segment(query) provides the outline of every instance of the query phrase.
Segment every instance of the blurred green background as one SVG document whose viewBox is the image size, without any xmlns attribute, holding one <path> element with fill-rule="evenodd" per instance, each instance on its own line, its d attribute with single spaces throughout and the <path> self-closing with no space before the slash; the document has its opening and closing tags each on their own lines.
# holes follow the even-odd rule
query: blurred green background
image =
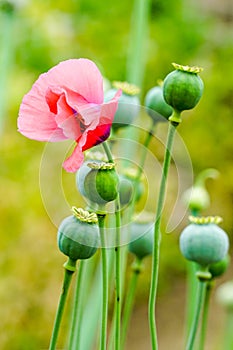
<svg viewBox="0 0 233 350">
<path fill-rule="evenodd" d="M 232 3 L 227 0 L 219 2 L 212 0 L 205 2 L 190 0 L 149 1 L 148 30 L 143 31 L 144 39 L 136 55 L 134 37 L 137 32 L 138 20 L 132 17 L 134 1 L 122 0 L 113 3 L 93 0 L 21 1 L 12 2 L 12 7 L 1 1 L 0 22 L 0 82 L 1 154 L 0 186 L 1 190 L 0 213 L 1 232 L 0 247 L 0 346 L 2 350 L 47 349 L 62 278 L 62 265 L 65 260 L 56 248 L 56 228 L 46 211 L 41 196 L 39 182 L 40 161 L 46 144 L 26 139 L 17 132 L 17 115 L 22 98 L 40 74 L 64 59 L 84 57 L 92 59 L 98 66 L 105 77 L 110 80 L 128 80 L 139 83 L 142 89 L 141 96 L 142 104 L 146 92 L 172 70 L 171 62 L 201 66 L 205 68 L 201 75 L 205 85 L 204 97 L 194 111 L 185 113 L 179 131 L 192 159 L 194 175 L 209 166 L 220 170 L 220 177 L 207 183 L 212 202 L 207 214 L 221 215 L 224 219 L 222 226 L 232 238 L 233 219 L 232 213 L 233 191 L 233 118 L 232 114 L 233 102 L 233 40 L 232 36 L 233 12 Z M 172 235 L 165 235 L 162 246 L 160 285 L 158 307 L 158 327 L 161 350 L 181 349 L 183 331 L 182 324 L 183 320 L 185 265 L 178 251 L 178 234 L 187 221 L 186 218 Z M 149 285 L 150 259 L 148 259 L 137 295 L 137 301 L 128 339 L 128 349 L 149 349 L 147 321 L 147 298 Z M 210 324 L 213 334 L 209 336 L 207 349 L 220 349 L 222 328 L 218 323 L 224 319 L 223 312 L 213 299 L 212 303 L 219 320 L 211 313 Z M 66 190 L 73 193 L 73 198 L 82 205 L 82 200 L 74 188 L 73 175 L 63 175 Z M 232 278 L 232 268 L 224 278 Z M 56 204 L 56 190 L 52 199 Z M 144 3 L 139 0 L 134 3 Z"/>
</svg>

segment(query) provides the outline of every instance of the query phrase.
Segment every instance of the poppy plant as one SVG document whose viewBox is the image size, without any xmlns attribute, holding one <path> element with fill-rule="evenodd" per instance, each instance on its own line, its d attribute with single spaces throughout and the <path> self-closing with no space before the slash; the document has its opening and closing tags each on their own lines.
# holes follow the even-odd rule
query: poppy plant
<svg viewBox="0 0 233 350">
<path fill-rule="evenodd" d="M 103 79 L 100 72 L 95 64 L 91 60 L 80 58 L 82 59 L 70 59 L 62 62 L 52 68 L 47 72 L 40 75 L 38 79 L 33 85 L 31 89 L 24 97 L 20 107 L 18 121 L 18 129 L 20 133 L 33 140 L 54 142 L 70 139 L 76 141 L 76 146 L 70 157 L 66 159 L 63 165 L 64 169 L 69 172 L 75 172 L 81 165 L 84 158 L 83 151 L 88 149 L 106 140 L 109 136 L 111 127 L 118 104 L 118 100 L 121 94 L 120 89 L 110 101 L 104 103 L 103 83 Z"/>
</svg>

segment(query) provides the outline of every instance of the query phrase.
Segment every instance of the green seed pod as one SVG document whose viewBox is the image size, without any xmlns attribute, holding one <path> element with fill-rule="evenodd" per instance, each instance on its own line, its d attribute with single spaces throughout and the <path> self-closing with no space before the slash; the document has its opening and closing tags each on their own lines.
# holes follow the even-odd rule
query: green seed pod
<svg viewBox="0 0 233 350">
<path fill-rule="evenodd" d="M 117 196 L 118 192 L 118 185 L 119 181 L 115 169 L 115 163 L 88 163 L 88 165 L 92 170 L 86 174 L 84 181 L 84 191 L 88 199 L 93 202 L 101 205 L 105 205 L 108 202 L 115 200 Z"/>
<path fill-rule="evenodd" d="M 151 218 L 152 215 L 147 215 L 150 217 L 143 219 L 142 219 L 132 223 L 130 228 L 131 236 L 130 235 L 131 240 L 129 246 L 129 251 L 135 255 L 138 259 L 142 259 L 149 255 L 151 255 L 153 251 L 153 247 L 154 227 L 154 223 Z"/>
<path fill-rule="evenodd" d="M 180 239 L 180 249 L 183 256 L 187 259 L 195 262 L 199 264 L 204 267 L 214 263 L 222 260 L 226 256 L 229 246 L 229 240 L 227 234 L 217 225 L 222 219 L 218 217 L 190 217 L 191 224 L 186 227 L 181 234 Z"/>
<path fill-rule="evenodd" d="M 99 244 L 99 229 L 97 224 L 98 220 L 96 214 L 85 211 L 80 208 L 78 209 L 74 207 L 72 209 L 74 215 L 69 216 L 63 220 L 58 229 L 57 240 L 60 251 L 71 259 L 75 261 L 79 259 L 87 259 L 91 257 L 96 251 Z"/>
<path fill-rule="evenodd" d="M 162 86 L 156 86 L 154 87 L 148 91 L 145 97 L 145 104 L 146 110 L 148 114 L 154 121 L 155 122 L 162 122 L 169 118 L 173 111 L 172 107 L 167 104 L 164 99 L 163 94 L 163 90 Z"/>
<path fill-rule="evenodd" d="M 96 151 L 98 152 L 91 152 L 87 153 L 86 158 L 87 159 L 82 165 L 79 169 L 76 174 L 76 186 L 80 193 L 85 197 L 87 197 L 87 194 L 86 194 L 84 185 L 85 179 L 87 175 L 91 170 L 91 168 L 87 165 L 92 162 L 99 163 L 101 163 L 106 161 L 106 157 L 103 153 Z"/>
<path fill-rule="evenodd" d="M 195 107 L 199 101 L 203 93 L 204 85 L 201 79 L 198 74 L 202 69 L 198 67 L 194 67 L 184 66 L 173 63 L 175 70 L 168 74 L 164 80 L 163 91 L 165 101 L 177 111 L 180 112 L 191 109 Z"/>
<path fill-rule="evenodd" d="M 223 275 L 227 269 L 230 263 L 230 257 L 228 254 L 220 261 L 210 265 L 209 267 L 209 271 L 211 274 L 213 279 L 214 278 L 219 277 Z"/>
<path fill-rule="evenodd" d="M 138 114 L 140 110 L 140 101 L 137 95 L 140 91 L 139 88 L 134 85 L 123 82 L 114 82 L 113 84 L 114 88 L 110 90 L 105 93 L 105 101 L 109 100 L 114 96 L 118 89 L 122 89 L 122 94 L 118 102 L 118 108 L 115 114 L 114 119 L 112 126 L 113 130 L 117 130 L 117 129 L 131 125 Z"/>
</svg>

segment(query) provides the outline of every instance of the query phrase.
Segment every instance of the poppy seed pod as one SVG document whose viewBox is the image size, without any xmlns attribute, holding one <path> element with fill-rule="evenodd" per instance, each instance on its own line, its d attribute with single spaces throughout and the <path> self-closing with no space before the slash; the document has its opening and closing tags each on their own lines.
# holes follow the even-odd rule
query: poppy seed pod
<svg viewBox="0 0 233 350">
<path fill-rule="evenodd" d="M 106 163 L 102 162 L 102 163 L 93 162 L 86 165 L 91 169 L 86 175 L 83 181 L 82 185 L 85 189 L 81 189 L 86 195 L 89 200 L 100 205 L 103 205 L 107 203 L 116 199 L 118 192 L 118 185 L 119 181 L 115 169 L 115 163 Z"/>
<path fill-rule="evenodd" d="M 184 66 L 173 63 L 175 70 L 168 74 L 164 80 L 163 89 L 163 93 L 165 101 L 177 111 L 180 112 L 191 109 L 195 107 L 199 101 L 203 93 L 204 84 L 200 77 L 197 74 L 203 70 L 198 67 L 194 67 Z"/>
<path fill-rule="evenodd" d="M 153 250 L 154 225 L 154 223 L 150 218 L 149 222 L 146 218 L 145 220 L 141 220 L 132 223 L 130 228 L 131 234 L 130 238 L 131 240 L 129 246 L 129 251 L 134 254 L 137 258 L 141 260 L 147 256 L 152 254 Z"/>
<path fill-rule="evenodd" d="M 71 259 L 75 261 L 79 259 L 87 259 L 91 257 L 96 251 L 99 244 L 99 229 L 97 223 L 99 222 L 95 213 L 90 213 L 80 208 L 72 207 L 73 215 L 68 217 L 63 220 L 58 229 L 57 240 L 60 251 Z"/>
<path fill-rule="evenodd" d="M 156 122 L 164 121 L 169 118 L 169 117 L 172 113 L 173 110 L 172 107 L 167 104 L 164 99 L 163 94 L 163 90 L 162 86 L 156 86 L 154 87 L 148 91 L 145 97 L 145 104 L 146 110 L 149 116 Z"/>
<path fill-rule="evenodd" d="M 180 238 L 180 249 L 183 256 L 187 259 L 195 262 L 199 264 L 204 267 L 209 265 L 220 261 L 226 256 L 229 246 L 229 240 L 227 234 L 217 225 L 222 219 L 218 217 L 190 217 L 191 224 L 186 227 L 182 232 Z"/>
<path fill-rule="evenodd" d="M 122 89 L 122 94 L 119 100 L 118 108 L 115 114 L 112 126 L 113 131 L 114 130 L 131 125 L 138 114 L 140 109 L 140 101 L 137 95 L 140 91 L 138 87 L 132 84 L 125 82 L 113 82 L 113 88 L 105 93 L 105 101 L 112 99 L 115 95 L 118 89 Z"/>
</svg>

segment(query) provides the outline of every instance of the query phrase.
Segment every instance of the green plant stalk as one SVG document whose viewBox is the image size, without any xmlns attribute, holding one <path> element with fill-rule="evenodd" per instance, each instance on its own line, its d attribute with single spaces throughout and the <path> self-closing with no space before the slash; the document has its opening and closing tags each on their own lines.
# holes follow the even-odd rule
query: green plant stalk
<svg viewBox="0 0 233 350">
<path fill-rule="evenodd" d="M 188 337 L 191 328 L 193 317 L 195 311 L 196 301 L 196 300 L 197 278 L 196 278 L 195 274 L 197 270 L 196 263 L 189 261 L 186 262 L 187 276 L 187 281 L 186 279 L 187 287 L 186 285 L 187 291 L 186 312 L 185 333 L 185 337 L 187 341 Z"/>
<path fill-rule="evenodd" d="M 152 260 L 152 264 L 151 281 L 149 299 L 148 312 L 150 332 L 152 348 L 152 350 L 156 350 L 158 348 L 155 315 L 155 309 L 156 299 L 158 280 L 159 262 L 160 252 L 160 236 L 161 216 L 165 199 L 166 184 L 171 157 L 171 153 L 175 132 L 178 125 L 177 123 L 173 123 L 169 122 L 169 127 L 166 146 L 165 155 L 163 164 L 162 175 L 157 205 L 154 232 L 154 240 Z"/>
<path fill-rule="evenodd" d="M 79 348 L 80 333 L 81 327 L 80 327 L 82 315 L 82 308 L 80 304 L 83 298 L 83 294 L 85 290 L 85 287 L 83 286 L 84 278 L 84 274 L 85 260 L 81 260 L 79 266 L 77 279 L 76 283 L 75 294 L 73 309 L 72 319 L 71 324 L 71 329 L 68 349 L 70 350 L 74 350 L 78 348 Z"/>
<path fill-rule="evenodd" d="M 4 115 L 6 111 L 7 91 L 7 81 L 10 70 L 12 63 L 12 58 L 14 57 L 13 52 L 14 50 L 12 37 L 14 28 L 15 13 L 13 12 L 0 14 L 0 17 L 2 26 L 2 40 L 1 44 L 0 69 L 0 101 L 1 105 L 0 112 L 0 130 L 2 130 L 3 122 Z"/>
<path fill-rule="evenodd" d="M 142 174 L 142 170 L 144 166 L 146 158 L 148 146 L 153 136 L 154 131 L 156 124 L 153 120 L 149 131 L 146 136 L 143 146 L 144 146 L 142 152 L 135 180 L 134 181 L 135 186 L 134 195 L 131 203 L 130 204 L 131 208 L 127 212 L 127 217 L 126 222 L 130 222 L 129 221 L 132 217 L 134 210 L 135 202 L 136 198 L 137 186 L 139 185 L 139 181 Z M 126 267 L 128 252 L 128 247 L 122 247 L 121 252 L 122 250 L 122 274 L 121 272 L 122 278 L 122 294 L 123 292 L 124 279 L 125 275 Z M 113 332 L 112 327 L 110 332 L 109 349 L 113 349 Z M 114 325 L 115 319 L 115 312 L 114 312 L 112 325 Z"/>
<path fill-rule="evenodd" d="M 198 327 L 198 325 L 202 310 L 204 302 L 206 289 L 207 282 L 199 280 L 198 283 L 197 297 L 196 299 L 197 303 L 196 304 L 196 308 L 189 336 L 185 350 L 193 350 Z"/>
<path fill-rule="evenodd" d="M 57 310 L 52 334 L 49 347 L 49 350 L 55 350 L 56 348 L 57 341 L 60 327 L 62 318 L 64 312 L 64 308 L 66 303 L 69 287 L 71 282 L 72 276 L 75 271 L 76 261 L 72 260 L 73 259 L 68 258 L 68 260 L 64 265 L 65 271 L 62 289 L 59 301 Z"/>
<path fill-rule="evenodd" d="M 233 331 L 232 333 L 233 327 L 233 312 L 232 308 L 228 308 L 230 309 L 227 309 L 227 316 L 225 328 L 224 341 L 224 343 L 223 350 L 229 350 L 233 349 Z"/>
<path fill-rule="evenodd" d="M 105 234 L 104 224 L 105 220 L 105 215 L 96 214 L 98 215 L 99 228 L 100 230 L 101 243 L 101 247 L 102 269 L 102 312 L 101 327 L 100 348 L 102 350 L 106 350 L 107 346 L 107 333 L 108 311 L 108 267 L 107 252 Z"/>
<path fill-rule="evenodd" d="M 145 64 L 146 56 L 146 44 L 145 39 L 147 35 L 148 31 L 148 22 L 150 6 L 151 0 L 135 0 L 132 14 L 131 23 L 131 28 L 129 44 L 129 51 L 127 61 L 127 81 L 131 83 L 135 84 L 141 87 L 143 79 L 144 73 Z"/>
<path fill-rule="evenodd" d="M 138 279 L 139 275 L 141 271 L 140 268 L 142 263 L 141 259 L 136 258 L 136 264 L 134 264 L 138 267 L 133 269 L 131 278 L 129 284 L 129 286 L 124 305 L 124 309 L 122 327 L 121 345 L 121 349 L 124 349 L 126 337 L 130 319 L 132 313 L 135 296 Z"/>
<path fill-rule="evenodd" d="M 186 316 L 186 323 L 185 321 L 186 329 L 185 328 L 186 335 L 186 339 L 187 341 L 188 337 L 192 323 L 193 317 L 195 311 L 196 301 L 196 297 L 197 281 L 196 274 L 195 276 L 197 269 L 196 264 L 195 262 L 187 261 L 186 265 L 187 271 L 187 295 Z M 192 216 L 197 216 L 201 213 L 192 210 L 191 213 Z"/>
<path fill-rule="evenodd" d="M 122 302 L 121 297 L 121 251 L 120 247 L 121 239 L 120 241 L 121 235 L 121 222 L 120 203 L 119 192 L 115 201 L 115 211 L 116 233 L 115 256 L 115 310 L 114 312 L 116 316 L 114 324 L 115 324 L 115 350 L 120 350 L 121 328 L 121 306 Z M 102 144 L 107 157 L 109 162 L 114 163 L 113 158 L 110 149 L 106 141 Z"/>
<path fill-rule="evenodd" d="M 209 306 L 210 302 L 210 298 L 213 285 L 213 281 L 208 281 L 206 287 L 206 291 L 204 301 L 202 317 L 202 321 L 201 325 L 200 336 L 199 350 L 204 350 L 204 346 L 206 337 L 207 326 L 208 320 Z"/>
</svg>

